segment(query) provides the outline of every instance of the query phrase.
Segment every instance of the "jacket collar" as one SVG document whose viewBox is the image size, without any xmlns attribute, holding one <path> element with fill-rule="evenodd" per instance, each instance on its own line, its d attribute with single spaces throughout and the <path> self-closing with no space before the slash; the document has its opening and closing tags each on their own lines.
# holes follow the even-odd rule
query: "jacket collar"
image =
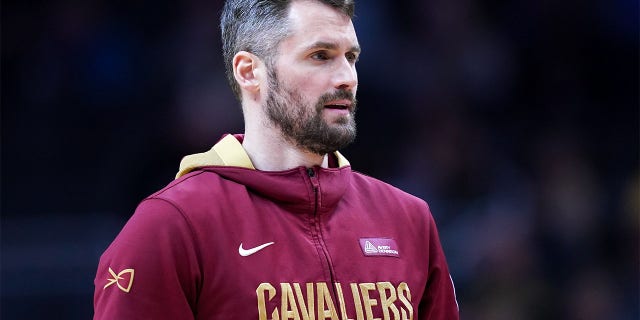
<svg viewBox="0 0 640 320">
<path fill-rule="evenodd" d="M 183 157 L 176 179 L 194 170 L 214 172 L 225 179 L 244 185 L 252 192 L 267 198 L 296 212 L 303 213 L 317 212 L 321 214 L 333 211 L 345 193 L 350 182 L 351 168 L 347 159 L 338 152 L 334 152 L 339 168 L 322 168 L 318 166 L 312 168 L 315 174 L 311 178 L 308 169 L 302 166 L 283 171 L 263 171 L 255 169 L 241 143 L 243 136 L 228 134 L 207 152 Z"/>
<path fill-rule="evenodd" d="M 212 166 L 228 166 L 244 168 L 255 170 L 255 169 L 248 155 L 242 146 L 241 142 L 244 135 L 237 135 L 227 134 L 207 152 L 194 154 L 186 156 L 182 159 L 176 179 L 189 172 L 201 167 Z M 333 153 L 337 159 L 339 169 L 350 165 L 349 161 L 337 151 Z"/>
</svg>

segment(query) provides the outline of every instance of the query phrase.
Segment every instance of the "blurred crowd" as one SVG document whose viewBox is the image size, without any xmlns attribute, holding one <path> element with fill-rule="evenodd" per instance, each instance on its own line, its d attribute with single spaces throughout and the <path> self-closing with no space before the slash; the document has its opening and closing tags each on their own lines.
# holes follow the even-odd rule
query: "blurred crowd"
<svg viewBox="0 0 640 320">
<path fill-rule="evenodd" d="M 426 200 L 434 214 L 456 286 L 462 319 L 512 320 L 517 319 L 639 319 L 640 203 L 638 69 L 638 1 L 627 0 L 572 2 L 431 0 L 427 1 L 359 0 L 354 21 L 363 51 L 358 67 L 359 81 L 358 139 L 343 152 L 356 170 L 380 178 Z M 42 318 L 55 310 L 64 319 L 85 319 L 91 316 L 92 282 L 98 258 L 142 198 L 170 182 L 183 155 L 208 150 L 223 133 L 243 131 L 241 112 L 225 80 L 217 24 L 222 0 L 156 1 L 45 1 L 2 3 L 2 163 L 2 291 L 1 318 Z M 65 284 L 78 290 L 41 289 L 55 274 L 69 274 Z M 78 242 L 90 249 L 73 253 Z M 67 268 L 65 261 L 85 261 Z M 42 282 L 23 285 L 34 277 Z M 80 280 L 71 274 L 88 275 Z"/>
</svg>

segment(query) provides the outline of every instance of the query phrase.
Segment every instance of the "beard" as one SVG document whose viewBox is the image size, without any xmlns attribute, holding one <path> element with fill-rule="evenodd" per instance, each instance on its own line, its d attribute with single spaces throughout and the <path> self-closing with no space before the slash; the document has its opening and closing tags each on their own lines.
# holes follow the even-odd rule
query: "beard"
<svg viewBox="0 0 640 320">
<path fill-rule="evenodd" d="M 342 89 L 322 95 L 315 104 L 305 103 L 302 94 L 298 91 L 287 87 L 278 80 L 275 70 L 271 69 L 269 73 L 269 84 L 270 88 L 264 108 L 270 123 L 279 129 L 285 139 L 299 148 L 306 150 L 315 154 L 322 155 L 342 149 L 354 141 L 356 136 L 355 111 L 357 102 L 352 92 Z M 324 120 L 322 116 L 326 103 L 341 99 L 347 99 L 351 101 L 352 105 L 348 116 L 342 116 L 338 118 L 331 124 Z"/>
</svg>

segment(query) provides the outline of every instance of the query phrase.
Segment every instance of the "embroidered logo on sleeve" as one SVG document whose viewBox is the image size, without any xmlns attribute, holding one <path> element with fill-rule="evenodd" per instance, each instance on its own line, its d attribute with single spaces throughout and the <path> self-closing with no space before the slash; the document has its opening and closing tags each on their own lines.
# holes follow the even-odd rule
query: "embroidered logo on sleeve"
<svg viewBox="0 0 640 320">
<path fill-rule="evenodd" d="M 111 267 L 109 267 L 109 272 L 113 278 L 108 278 L 108 283 L 104 286 L 103 290 L 112 285 L 116 284 L 119 289 L 126 293 L 130 292 L 131 288 L 133 284 L 134 276 L 134 269 L 125 269 L 121 271 L 117 274 L 113 271 Z"/>
<path fill-rule="evenodd" d="M 395 240 L 390 238 L 360 238 L 359 241 L 360 246 L 365 256 L 380 256 L 399 257 L 399 253 L 397 244 Z"/>
</svg>

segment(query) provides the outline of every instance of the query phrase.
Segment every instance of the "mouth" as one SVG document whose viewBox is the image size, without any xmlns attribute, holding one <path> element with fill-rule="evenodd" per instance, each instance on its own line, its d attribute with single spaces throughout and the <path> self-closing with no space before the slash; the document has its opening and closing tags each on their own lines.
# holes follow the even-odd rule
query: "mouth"
<svg viewBox="0 0 640 320">
<path fill-rule="evenodd" d="M 348 100 L 340 100 L 336 101 L 331 101 L 323 106 L 328 109 L 341 110 L 350 110 L 352 105 L 352 102 Z"/>
</svg>

